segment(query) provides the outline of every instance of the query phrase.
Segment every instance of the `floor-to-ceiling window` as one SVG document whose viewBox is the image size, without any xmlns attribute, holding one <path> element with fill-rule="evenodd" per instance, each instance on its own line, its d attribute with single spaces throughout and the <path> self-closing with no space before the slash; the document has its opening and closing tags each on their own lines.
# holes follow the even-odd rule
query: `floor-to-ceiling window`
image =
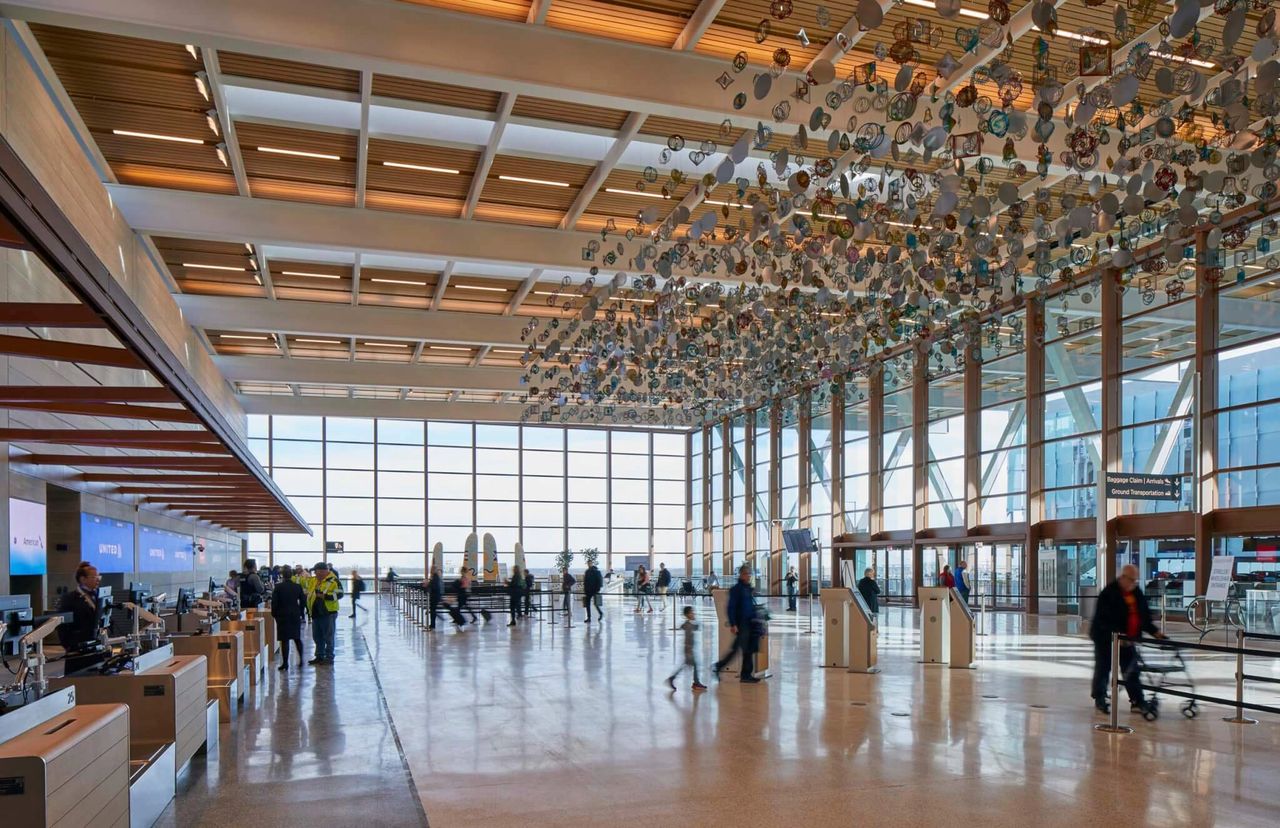
<svg viewBox="0 0 1280 828">
<path fill-rule="evenodd" d="M 1044 507 L 1046 519 L 1086 518 L 1096 516 L 1096 485 L 1100 446 L 1101 391 L 1101 360 L 1099 326 L 1099 298 L 1085 291 L 1064 294 L 1045 305 L 1044 356 L 1044 442 L 1041 453 L 1044 478 Z"/>
<path fill-rule="evenodd" d="M 601 566 L 623 567 L 625 557 L 655 557 L 677 573 L 684 572 L 686 437 L 684 432 L 352 418 L 250 416 L 251 448 L 313 528 L 316 534 L 251 534 L 250 550 L 274 563 L 309 566 L 327 557 L 344 572 L 356 566 L 365 574 L 383 575 L 392 567 L 401 576 L 418 577 L 425 572 L 431 547 L 442 543 L 446 571 L 457 571 L 470 533 L 493 535 L 501 559 L 510 564 L 517 542 L 523 546 L 528 564 L 537 574 L 549 573 L 560 550 L 598 549 Z M 336 542 L 342 543 L 342 553 L 325 552 Z"/>
<path fill-rule="evenodd" d="M 831 543 L 832 513 L 831 487 L 832 481 L 832 446 L 833 442 L 831 397 L 815 395 L 810 401 L 810 420 L 807 471 L 808 477 L 810 512 L 809 527 L 823 554 L 829 550 Z"/>
<path fill-rule="evenodd" d="M 704 443 L 704 433 L 702 429 L 697 429 L 690 435 L 689 464 L 690 488 L 690 511 L 688 548 L 690 552 L 691 575 L 704 575 L 704 531 L 705 487 L 703 447 Z"/>
<path fill-rule="evenodd" d="M 926 528 L 965 527 L 965 478 L 964 459 L 965 447 L 964 380 L 963 366 L 957 366 L 955 357 L 939 343 L 934 344 L 929 362 L 926 464 L 928 506 L 926 513 Z"/>
<path fill-rule="evenodd" d="M 845 385 L 845 406 L 843 428 L 843 533 L 868 533 L 870 529 L 869 486 L 870 464 L 869 449 L 870 427 L 870 405 L 866 379 L 862 379 Z"/>
<path fill-rule="evenodd" d="M 980 437 L 978 470 L 979 522 L 984 525 L 1020 523 L 1026 520 L 1027 476 L 1025 374 L 1025 353 L 1022 349 L 1022 315 L 1020 311 L 1006 318 L 1004 326 L 995 328 L 982 343 Z"/>
<path fill-rule="evenodd" d="M 884 374 L 884 414 L 880 463 L 883 476 L 883 531 L 908 530 L 913 528 L 914 481 L 913 476 L 913 431 L 912 392 L 910 376 L 900 373 L 890 374 L 887 368 Z"/>
<path fill-rule="evenodd" d="M 753 412 L 754 425 L 753 448 L 754 474 L 750 509 L 754 517 L 755 524 L 754 545 L 757 567 L 763 570 L 772 550 L 770 501 L 770 472 L 772 459 L 771 408 L 766 405 Z"/>
<path fill-rule="evenodd" d="M 732 571 L 736 571 L 745 560 L 747 508 L 746 473 L 746 414 L 740 414 L 730 419 L 730 438 L 729 475 L 727 482 L 729 488 L 731 532 Z"/>
</svg>

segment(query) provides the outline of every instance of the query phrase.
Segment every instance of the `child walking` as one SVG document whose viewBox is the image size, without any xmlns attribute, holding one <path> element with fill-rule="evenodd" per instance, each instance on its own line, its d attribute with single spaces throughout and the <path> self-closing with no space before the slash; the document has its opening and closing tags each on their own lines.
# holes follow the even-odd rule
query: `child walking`
<svg viewBox="0 0 1280 828">
<path fill-rule="evenodd" d="M 684 620 L 680 627 L 684 634 L 684 660 L 677 670 L 666 680 L 672 691 L 676 690 L 675 679 L 686 667 L 692 668 L 693 674 L 692 690 L 697 691 L 707 690 L 706 686 L 701 683 L 698 673 L 696 634 L 699 626 L 695 620 L 694 608 L 686 605 L 683 609 Z"/>
</svg>

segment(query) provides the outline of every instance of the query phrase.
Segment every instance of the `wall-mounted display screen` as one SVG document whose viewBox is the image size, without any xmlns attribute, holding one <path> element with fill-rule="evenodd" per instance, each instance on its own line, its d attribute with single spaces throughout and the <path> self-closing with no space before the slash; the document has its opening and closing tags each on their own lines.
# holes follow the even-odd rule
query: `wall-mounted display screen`
<svg viewBox="0 0 1280 828">
<path fill-rule="evenodd" d="M 117 573 L 133 571 L 134 557 L 134 523 L 88 513 L 81 513 L 81 559 L 95 566 L 100 572 Z"/>
<path fill-rule="evenodd" d="M 46 504 L 11 498 L 9 502 L 10 566 L 10 576 L 42 575 L 47 572 L 47 525 Z"/>
<path fill-rule="evenodd" d="M 144 525 L 139 527 L 139 572 L 175 572 L 192 571 L 194 562 L 192 536 Z"/>
</svg>

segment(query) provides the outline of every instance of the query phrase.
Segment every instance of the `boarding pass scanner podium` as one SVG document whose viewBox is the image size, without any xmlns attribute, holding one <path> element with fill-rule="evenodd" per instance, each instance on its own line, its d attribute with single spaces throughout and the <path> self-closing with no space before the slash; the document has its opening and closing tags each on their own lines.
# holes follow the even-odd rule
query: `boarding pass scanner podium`
<svg viewBox="0 0 1280 828">
<path fill-rule="evenodd" d="M 935 664 L 949 663 L 953 668 L 971 668 L 976 660 L 976 645 L 974 635 L 974 616 L 956 589 L 944 587 L 923 587 L 918 590 L 921 611 L 921 662 Z"/>
<path fill-rule="evenodd" d="M 824 617 L 824 666 L 845 668 L 852 672 L 879 673 L 877 663 L 878 633 L 874 617 L 861 594 L 850 588 L 823 588 L 819 595 Z"/>
<path fill-rule="evenodd" d="M 728 611 L 729 589 L 717 588 L 711 590 L 717 618 L 717 660 L 723 660 L 732 648 L 736 635 L 732 630 L 728 620 Z M 769 664 L 768 649 L 768 642 L 766 638 L 760 640 L 755 655 L 755 671 L 754 676 L 762 678 L 767 677 Z"/>
</svg>

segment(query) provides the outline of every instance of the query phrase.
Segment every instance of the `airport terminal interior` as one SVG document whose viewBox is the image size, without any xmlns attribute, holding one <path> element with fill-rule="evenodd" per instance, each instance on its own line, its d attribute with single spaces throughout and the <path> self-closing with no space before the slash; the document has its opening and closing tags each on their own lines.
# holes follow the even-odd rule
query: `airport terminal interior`
<svg viewBox="0 0 1280 828">
<path fill-rule="evenodd" d="M 0 0 L 0 499 L 0 815 L 13 828 L 100 826 L 597 826 L 623 817 L 654 825 L 1276 826 L 1280 814 L 1280 24 L 1269 0 Z"/>
</svg>

